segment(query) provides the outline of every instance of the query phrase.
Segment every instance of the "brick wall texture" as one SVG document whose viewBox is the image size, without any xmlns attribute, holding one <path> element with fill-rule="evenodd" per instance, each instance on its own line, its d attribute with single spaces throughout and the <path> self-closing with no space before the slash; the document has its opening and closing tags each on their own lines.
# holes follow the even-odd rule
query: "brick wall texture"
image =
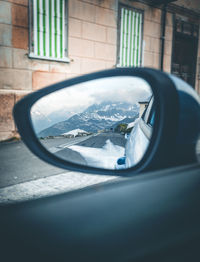
<svg viewBox="0 0 200 262">
<path fill-rule="evenodd" d="M 86 73 L 109 68 L 114 68 L 117 63 L 117 48 L 118 0 L 68 0 L 68 56 L 71 62 L 67 63 L 32 59 L 28 58 L 29 29 L 28 18 L 28 0 L 19 0 L 11 1 L 0 0 L 0 140 L 4 140 L 16 135 L 16 129 L 12 117 L 12 109 L 17 100 L 30 92 L 59 81 Z M 160 51 L 161 15 L 161 10 L 135 1 L 123 0 L 119 2 L 144 11 L 143 42 L 143 66 L 153 67 L 159 69 Z M 170 73 L 171 65 L 171 60 L 173 29 L 172 24 L 173 18 L 171 13 L 167 13 L 166 34 L 164 56 L 164 70 Z M 188 1 L 182 1 L 178 0 L 179 5 L 188 5 Z M 194 2 L 190 9 L 197 9 Z M 198 5 L 199 0 L 195 4 Z"/>
</svg>

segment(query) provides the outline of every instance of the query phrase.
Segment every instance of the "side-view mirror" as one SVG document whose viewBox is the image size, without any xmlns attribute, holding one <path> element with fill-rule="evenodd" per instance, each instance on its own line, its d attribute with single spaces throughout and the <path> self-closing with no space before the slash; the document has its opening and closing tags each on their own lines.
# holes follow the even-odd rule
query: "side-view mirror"
<svg viewBox="0 0 200 262">
<path fill-rule="evenodd" d="M 14 108 L 14 118 L 22 139 L 32 152 L 45 161 L 62 168 L 91 173 L 114 175 L 131 175 L 139 172 L 196 162 L 195 148 L 200 129 L 200 104 L 198 95 L 187 83 L 171 75 L 153 69 L 143 68 L 119 68 L 86 75 L 61 82 L 35 92 L 27 96 L 17 103 Z"/>
</svg>

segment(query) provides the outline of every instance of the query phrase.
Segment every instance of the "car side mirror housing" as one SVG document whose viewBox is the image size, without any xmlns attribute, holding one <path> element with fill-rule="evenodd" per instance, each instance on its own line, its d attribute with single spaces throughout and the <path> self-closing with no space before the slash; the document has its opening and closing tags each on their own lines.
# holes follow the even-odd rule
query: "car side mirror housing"
<svg viewBox="0 0 200 262">
<path fill-rule="evenodd" d="M 15 105 L 13 113 L 17 127 L 23 141 L 33 153 L 43 160 L 58 167 L 65 169 L 97 174 L 121 176 L 128 176 L 146 171 L 192 163 L 197 161 L 195 148 L 200 130 L 200 106 L 199 97 L 190 85 L 176 77 L 154 69 L 146 68 L 119 68 L 90 74 L 63 81 L 32 93 L 21 100 Z"/>
</svg>

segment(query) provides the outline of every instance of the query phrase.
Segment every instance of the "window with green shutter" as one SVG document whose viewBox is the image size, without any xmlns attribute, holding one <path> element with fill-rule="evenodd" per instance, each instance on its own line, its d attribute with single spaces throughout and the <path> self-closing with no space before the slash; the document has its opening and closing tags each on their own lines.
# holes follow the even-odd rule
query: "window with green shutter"
<svg viewBox="0 0 200 262">
<path fill-rule="evenodd" d="M 119 48 L 119 57 L 118 66 L 121 67 L 134 67 L 141 66 L 142 62 L 142 41 L 143 19 L 143 13 L 137 10 L 121 6 L 120 9 L 120 21 L 119 28 L 120 26 L 119 34 L 120 32 L 119 41 L 120 39 Z"/>
<path fill-rule="evenodd" d="M 54 60 L 59 61 L 64 61 L 68 62 L 67 53 L 67 37 L 67 27 L 66 16 L 67 0 L 31 0 L 29 6 L 30 6 L 29 13 L 30 21 L 31 25 L 30 36 L 30 52 L 29 57 L 44 59 Z"/>
</svg>

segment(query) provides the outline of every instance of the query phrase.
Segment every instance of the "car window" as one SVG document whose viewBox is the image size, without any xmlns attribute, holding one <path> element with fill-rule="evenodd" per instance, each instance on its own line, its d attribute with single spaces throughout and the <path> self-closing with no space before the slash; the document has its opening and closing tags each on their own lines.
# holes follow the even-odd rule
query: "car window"
<svg viewBox="0 0 200 262">
<path fill-rule="evenodd" d="M 152 126 L 154 125 L 155 115 L 155 109 L 153 106 L 152 111 L 149 118 L 148 123 L 151 127 Z"/>
</svg>

